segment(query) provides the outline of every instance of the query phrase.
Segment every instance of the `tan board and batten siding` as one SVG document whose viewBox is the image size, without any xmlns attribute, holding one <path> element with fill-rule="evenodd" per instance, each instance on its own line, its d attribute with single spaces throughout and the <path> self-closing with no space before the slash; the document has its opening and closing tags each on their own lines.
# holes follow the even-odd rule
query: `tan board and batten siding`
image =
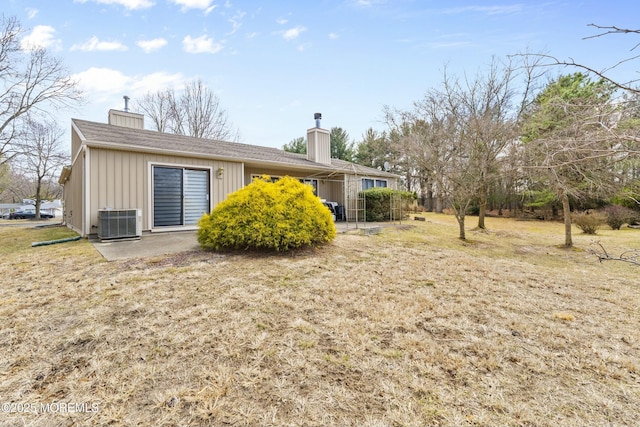
<svg viewBox="0 0 640 427">
<path fill-rule="evenodd" d="M 80 138 L 76 132 L 72 130 L 71 134 L 72 138 L 72 164 L 64 169 L 60 182 L 64 184 L 64 202 L 63 219 L 69 227 L 76 231 L 82 235 L 86 234 L 82 231 L 83 208 L 83 182 L 82 178 L 84 175 L 84 157 L 85 153 L 82 149 L 82 143 Z"/>
<path fill-rule="evenodd" d="M 178 167 L 189 167 L 197 169 L 206 169 L 210 171 L 210 196 L 212 203 L 211 208 L 225 199 L 227 195 L 243 186 L 243 163 L 237 163 L 178 156 L 172 156 L 101 149 L 92 147 L 90 158 L 88 180 L 91 184 L 90 198 L 89 202 L 90 210 L 91 235 L 97 231 L 98 209 L 142 209 L 142 230 L 150 230 L 152 210 L 151 169 L 152 165 Z M 217 169 L 224 168 L 223 179 L 217 178 Z"/>
</svg>

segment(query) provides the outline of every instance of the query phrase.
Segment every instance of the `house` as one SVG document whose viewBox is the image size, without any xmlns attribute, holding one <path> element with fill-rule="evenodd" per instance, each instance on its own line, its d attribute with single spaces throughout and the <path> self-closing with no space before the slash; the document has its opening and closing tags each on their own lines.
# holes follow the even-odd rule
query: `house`
<svg viewBox="0 0 640 427">
<path fill-rule="evenodd" d="M 52 201 L 42 201 L 40 209 L 41 209 L 41 212 L 47 213 L 52 215 L 56 218 L 62 217 L 63 207 L 62 201 L 60 199 L 56 199 Z"/>
<path fill-rule="evenodd" d="M 311 185 L 320 198 L 336 202 L 343 207 L 345 219 L 352 221 L 363 217 L 363 206 L 357 195 L 360 190 L 377 186 L 398 189 L 399 177 L 394 174 L 336 159 L 330 157 L 329 131 L 320 128 L 318 119 L 315 127 L 307 130 L 308 155 L 295 154 L 274 148 L 222 141 L 216 141 L 145 130 L 143 115 L 127 111 L 109 110 L 108 124 L 72 119 L 71 135 L 71 164 L 63 168 L 59 180 L 64 188 L 64 206 L 63 221 L 83 237 L 98 233 L 99 211 L 135 209 L 139 212 L 142 231 L 151 232 L 196 229 L 198 220 L 229 195 L 251 182 L 254 177 L 266 174 L 274 179 L 287 175 L 295 177 Z"/>
</svg>

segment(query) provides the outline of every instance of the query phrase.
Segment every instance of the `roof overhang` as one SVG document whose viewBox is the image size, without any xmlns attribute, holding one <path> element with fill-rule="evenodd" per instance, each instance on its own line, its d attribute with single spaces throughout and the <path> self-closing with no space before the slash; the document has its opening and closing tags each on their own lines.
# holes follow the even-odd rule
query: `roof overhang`
<svg viewBox="0 0 640 427">
<path fill-rule="evenodd" d="M 70 177 L 72 168 L 71 165 L 63 166 L 60 176 L 58 180 L 59 184 L 64 185 L 69 178 Z"/>
</svg>

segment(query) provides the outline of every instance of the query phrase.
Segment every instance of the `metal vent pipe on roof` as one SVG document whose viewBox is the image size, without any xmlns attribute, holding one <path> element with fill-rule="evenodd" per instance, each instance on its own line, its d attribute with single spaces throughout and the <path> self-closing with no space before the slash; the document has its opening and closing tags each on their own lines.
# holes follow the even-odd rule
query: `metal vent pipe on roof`
<svg viewBox="0 0 640 427">
<path fill-rule="evenodd" d="M 314 119 L 316 123 L 316 128 L 320 128 L 320 121 L 322 118 L 322 114 L 320 113 L 314 113 Z"/>
<path fill-rule="evenodd" d="M 129 112 L 129 110 L 128 103 L 130 98 L 129 97 L 125 95 L 123 98 L 125 102 L 124 110 L 125 112 Z"/>
</svg>

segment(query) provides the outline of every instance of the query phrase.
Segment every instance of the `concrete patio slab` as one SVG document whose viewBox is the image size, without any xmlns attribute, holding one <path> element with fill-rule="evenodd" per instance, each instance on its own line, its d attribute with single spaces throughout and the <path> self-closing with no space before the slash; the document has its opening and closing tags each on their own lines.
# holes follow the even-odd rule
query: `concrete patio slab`
<svg viewBox="0 0 640 427">
<path fill-rule="evenodd" d="M 177 232 L 157 233 L 147 233 L 143 234 L 141 239 L 133 240 L 120 240 L 106 241 L 102 242 L 99 240 L 92 241 L 93 245 L 103 256 L 106 260 L 111 261 L 130 258 L 158 256 L 200 249 L 197 239 L 196 231 L 181 231 Z"/>
<path fill-rule="evenodd" d="M 148 232 L 144 233 L 140 239 L 101 241 L 96 239 L 90 241 L 93 245 L 102 255 L 108 261 L 132 258 L 141 258 L 159 256 L 188 251 L 201 250 L 197 240 L 197 231 L 173 231 L 171 232 L 150 233 Z M 358 232 L 362 232 L 372 227 L 382 227 L 382 223 L 355 223 L 337 222 L 336 226 L 338 233 Z"/>
</svg>

